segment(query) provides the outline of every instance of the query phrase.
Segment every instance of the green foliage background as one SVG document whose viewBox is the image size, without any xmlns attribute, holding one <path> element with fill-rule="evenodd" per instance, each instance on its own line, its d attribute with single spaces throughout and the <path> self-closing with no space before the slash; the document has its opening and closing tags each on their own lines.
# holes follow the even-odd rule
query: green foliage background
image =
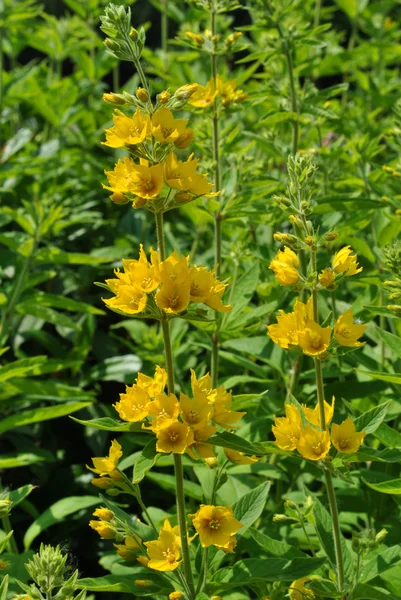
<svg viewBox="0 0 401 600">
<path fill-rule="evenodd" d="M 400 155 L 400 59 L 401 55 L 399 3 L 392 1 L 347 0 L 319 2 L 272 2 L 273 19 L 262 1 L 242 1 L 237 11 L 219 16 L 219 30 L 226 35 L 235 28 L 244 32 L 236 52 L 219 62 L 219 72 L 249 93 L 246 103 L 222 117 L 223 185 L 228 202 L 223 217 L 223 278 L 229 279 L 233 310 L 224 320 L 219 381 L 238 396 L 235 408 L 249 411 L 238 434 L 251 442 L 269 441 L 273 415 L 281 412 L 294 360 L 266 337 L 265 324 L 275 320 L 275 310 L 292 306 L 293 294 L 278 285 L 267 265 L 278 250 L 272 233 L 291 229 L 274 196 L 283 194 L 287 181 L 286 160 L 293 147 L 293 123 L 299 123 L 299 150 L 315 154 L 317 169 L 313 219 L 340 236 L 319 257 L 319 267 L 327 266 L 334 251 L 347 243 L 357 252 L 364 272 L 341 287 L 336 298 L 339 313 L 352 304 L 354 316 L 368 323 L 365 348 L 325 367 L 326 396 L 336 395 L 338 422 L 348 411 L 355 416 L 390 401 L 388 411 L 376 410 L 373 432 L 366 440 L 366 457 L 348 465 L 355 484 L 339 479 L 337 492 L 345 535 L 388 528 L 387 549 L 373 550 L 371 570 L 364 581 L 401 598 L 400 453 L 400 323 L 384 292 L 383 250 L 401 232 Z M 30 0 L 0 2 L 2 53 L 0 193 L 0 267 L 2 322 L 0 382 L 0 466 L 2 487 L 14 490 L 27 485 L 11 517 L 21 555 L 11 558 L 11 573 L 24 580 L 23 562 L 40 541 L 67 546 L 75 557 L 83 577 L 97 577 L 113 569 L 113 549 L 86 526 L 91 512 L 99 502 L 85 466 L 92 456 L 103 456 L 109 447 L 110 432 L 84 427 L 66 416 L 72 414 L 84 420 L 116 415 L 112 405 L 127 384 L 132 384 L 138 370 L 151 375 L 155 365 L 164 363 L 162 337 L 157 325 L 133 319 L 123 320 L 105 309 L 94 281 L 104 281 L 124 258 L 136 258 L 139 244 L 155 245 L 154 221 L 147 212 L 113 205 L 100 185 L 120 154 L 113 156 L 100 145 L 104 128 L 111 125 L 112 107 L 101 101 L 103 91 L 135 91 L 139 80 L 128 64 L 120 65 L 105 53 L 98 25 L 104 2 L 72 0 L 42 6 Z M 174 37 L 179 32 L 204 30 L 204 14 L 192 4 L 181 1 L 168 3 L 170 37 L 168 57 L 159 49 L 160 2 L 140 0 L 132 5 L 133 25 L 146 25 L 149 43 L 144 53 L 145 70 L 151 79 L 154 93 L 195 81 L 205 85 L 211 74 L 206 54 Z M 306 488 L 321 496 L 321 472 L 290 457 L 283 461 L 264 461 L 252 466 L 230 467 L 228 480 L 219 490 L 218 503 L 231 504 L 268 479 L 272 483 L 259 531 L 303 550 L 308 549 L 302 531 L 271 521 L 286 497 L 301 503 Z M 167 247 L 191 255 L 197 264 L 213 265 L 213 223 L 202 199 L 166 216 Z M 178 388 L 188 391 L 190 367 L 201 373 L 210 369 L 210 325 L 176 320 L 172 328 Z M 175 510 L 171 457 L 165 456 L 145 475 L 142 494 L 156 521 Z M 191 124 L 197 137 L 193 149 L 207 171 L 212 169 L 210 118 L 192 109 Z M 203 500 L 211 471 L 186 459 L 186 492 L 194 506 Z M 124 451 L 124 465 L 129 473 L 146 439 L 141 433 L 116 433 Z M 312 364 L 305 363 L 295 394 L 301 402 L 314 403 L 315 390 Z M 242 538 L 238 556 L 270 556 L 273 550 L 256 534 Z M 293 55 L 297 105 L 294 112 L 288 68 L 288 47 Z M 329 293 L 320 302 L 324 314 L 333 310 Z M 283 28 L 281 34 L 272 22 L 278 15 Z M 385 553 L 380 568 L 374 569 L 380 551 Z M 248 596 L 230 591 L 233 600 Z"/>
</svg>

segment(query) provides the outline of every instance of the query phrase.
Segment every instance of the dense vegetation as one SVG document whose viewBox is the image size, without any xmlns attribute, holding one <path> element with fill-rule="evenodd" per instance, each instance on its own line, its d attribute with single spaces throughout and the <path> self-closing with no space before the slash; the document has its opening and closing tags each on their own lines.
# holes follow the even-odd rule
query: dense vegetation
<svg viewBox="0 0 401 600">
<path fill-rule="evenodd" d="M 101 0 L 70 0 L 42 5 L 32 0 L 0 0 L 0 485 L 0 599 L 122 598 L 127 594 L 174 600 L 318 599 L 381 600 L 401 598 L 401 428 L 400 384 L 401 335 L 401 166 L 400 17 L 398 1 L 336 0 L 140 0 L 108 6 Z M 168 548 L 171 571 L 151 564 L 154 540 L 172 539 Z M 224 538 L 207 538 L 204 522 L 228 528 Z M 92 457 L 107 457 L 112 447 L 115 463 L 92 463 Z M 159 415 L 169 412 L 169 438 Z M 158 398 L 163 392 L 176 395 L 174 402 Z"/>
</svg>

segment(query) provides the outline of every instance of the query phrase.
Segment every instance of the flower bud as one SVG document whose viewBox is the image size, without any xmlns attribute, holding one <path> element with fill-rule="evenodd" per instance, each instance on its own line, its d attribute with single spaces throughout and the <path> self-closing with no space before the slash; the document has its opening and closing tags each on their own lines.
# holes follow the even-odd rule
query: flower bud
<svg viewBox="0 0 401 600">
<path fill-rule="evenodd" d="M 169 600 L 184 600 L 185 596 L 182 592 L 177 590 L 178 591 L 171 592 L 169 595 Z"/>
<path fill-rule="evenodd" d="M 286 506 L 291 509 L 296 510 L 298 509 L 298 506 L 294 502 L 290 500 L 286 500 L 285 503 Z"/>
<path fill-rule="evenodd" d="M 149 100 L 149 95 L 147 91 L 143 88 L 142 87 L 138 87 L 136 91 L 136 95 L 139 100 L 144 103 L 148 102 Z"/>
<path fill-rule="evenodd" d="M 388 531 L 384 528 L 379 532 L 378 532 L 375 538 L 375 542 L 378 544 L 379 544 L 384 540 L 388 533 Z"/>
<path fill-rule="evenodd" d="M 288 517 L 284 514 L 275 514 L 273 517 L 273 522 L 286 522 L 288 519 Z"/>
<path fill-rule="evenodd" d="M 183 204 L 187 203 L 192 200 L 193 196 L 193 195 L 188 192 L 178 192 L 175 196 L 174 198 L 177 204 Z"/>
<path fill-rule="evenodd" d="M 305 242 L 309 247 L 313 246 L 314 241 L 312 236 L 308 236 L 305 238 Z"/>
<path fill-rule="evenodd" d="M 97 517 L 103 521 L 111 521 L 114 517 L 114 513 L 110 510 L 106 508 L 98 508 L 94 511 L 93 516 Z"/>
<path fill-rule="evenodd" d="M 126 103 L 122 96 L 118 94 L 110 93 L 104 93 L 102 97 L 103 101 L 104 101 L 110 104 L 118 106 L 122 106 L 126 104 Z"/>
<path fill-rule="evenodd" d="M 213 469 L 217 467 L 218 465 L 218 459 L 215 457 L 211 457 L 209 458 L 205 458 L 204 460 L 206 465 L 211 469 Z"/>
<path fill-rule="evenodd" d="M 138 31 L 134 28 L 132 27 L 130 31 L 129 36 L 130 37 L 133 42 L 134 40 L 134 42 L 138 40 Z"/>
<path fill-rule="evenodd" d="M 0 518 L 6 517 L 9 513 L 11 508 L 12 502 L 12 501 L 7 498 L 3 498 L 1 499 L 0 500 Z"/>
<path fill-rule="evenodd" d="M 114 469 L 116 470 L 111 471 L 109 475 L 112 480 L 115 481 L 124 481 L 124 476 L 118 469 Z"/>
<path fill-rule="evenodd" d="M 133 202 L 132 206 L 137 209 L 142 207 L 146 204 L 147 200 L 144 198 L 140 197 L 136 197 Z"/>
<path fill-rule="evenodd" d="M 187 84 L 183 86 L 182 86 L 176 90 L 175 95 L 178 99 L 188 99 L 197 91 L 200 86 L 196 83 L 192 83 L 194 84 Z"/>
<path fill-rule="evenodd" d="M 324 239 L 327 241 L 333 241 L 338 238 L 338 234 L 334 232 L 328 232 L 324 235 Z"/>
<path fill-rule="evenodd" d="M 150 587 L 153 585 L 152 581 L 148 580 L 135 580 L 134 582 L 136 586 L 141 587 Z"/>
<path fill-rule="evenodd" d="M 171 96 L 169 90 L 166 90 L 158 94 L 156 98 L 158 102 L 162 104 L 166 104 L 170 98 Z"/>
<path fill-rule="evenodd" d="M 126 196 L 123 194 L 118 192 L 114 192 L 110 197 L 110 200 L 114 203 L 118 205 L 124 205 L 128 203 L 129 203 L 130 199 Z"/>
<path fill-rule="evenodd" d="M 147 567 L 149 562 L 149 558 L 148 558 L 144 556 L 140 556 L 136 558 L 137 562 L 141 564 L 142 566 Z"/>
<path fill-rule="evenodd" d="M 109 489 L 114 487 L 114 482 L 112 481 L 108 478 L 104 477 L 99 477 L 101 478 L 93 478 L 91 481 L 92 485 L 94 485 L 102 489 Z"/>
</svg>

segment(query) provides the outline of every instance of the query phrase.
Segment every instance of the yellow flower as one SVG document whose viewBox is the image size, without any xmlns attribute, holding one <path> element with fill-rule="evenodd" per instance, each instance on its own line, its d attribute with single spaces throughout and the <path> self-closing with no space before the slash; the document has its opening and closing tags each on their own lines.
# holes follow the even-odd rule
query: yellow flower
<svg viewBox="0 0 401 600">
<path fill-rule="evenodd" d="M 248 95 L 241 89 L 236 89 L 236 80 L 231 80 L 224 83 L 221 78 L 217 75 L 217 89 L 222 99 L 222 105 L 226 108 L 232 104 L 239 103 L 246 99 Z"/>
<path fill-rule="evenodd" d="M 129 284 L 147 293 L 154 291 L 159 285 L 160 281 L 156 276 L 156 271 L 155 266 L 148 262 L 148 260 L 142 244 L 140 244 L 140 250 L 139 259 L 122 259 L 122 263 L 124 268 L 124 273 L 122 273 L 117 270 L 115 273 L 120 281 L 123 283 Z"/>
<path fill-rule="evenodd" d="M 189 282 L 180 283 L 171 280 L 167 280 L 162 285 L 155 297 L 156 304 L 167 313 L 177 314 L 187 309 L 190 301 L 190 289 Z"/>
<path fill-rule="evenodd" d="M 89 526 L 93 529 L 99 534 L 101 538 L 106 539 L 114 539 L 117 533 L 115 529 L 106 523 L 99 521 L 92 520 L 89 522 Z"/>
<path fill-rule="evenodd" d="M 352 254 L 353 250 L 352 250 L 349 245 L 344 247 L 338 252 L 335 255 L 332 262 L 333 267 L 336 273 L 341 273 L 345 272 L 345 276 L 351 276 L 356 274 L 362 271 L 363 267 L 358 268 L 357 258 L 357 254 Z"/>
<path fill-rule="evenodd" d="M 131 186 L 133 176 L 134 177 L 136 170 L 136 164 L 130 157 L 125 157 L 121 160 L 118 160 L 113 171 L 105 171 L 109 184 L 109 186 L 103 185 L 104 188 L 118 194 L 124 194 L 132 191 Z"/>
<path fill-rule="evenodd" d="M 213 408 L 209 405 L 207 395 L 203 393 L 197 393 L 193 399 L 191 399 L 186 395 L 180 392 L 180 414 L 183 421 L 192 429 L 197 429 L 201 427 L 209 421 L 213 412 Z"/>
<path fill-rule="evenodd" d="M 152 115 L 151 126 L 151 132 L 154 137 L 162 143 L 166 144 L 169 143 L 174 143 L 185 131 L 188 120 L 186 119 L 175 119 L 172 112 L 168 109 L 162 106 L 157 112 Z"/>
<path fill-rule="evenodd" d="M 192 302 L 197 302 L 202 303 L 207 299 L 215 280 L 213 275 L 215 270 L 209 271 L 204 267 L 194 267 L 190 269 L 189 279 L 190 277 L 190 298 Z"/>
<path fill-rule="evenodd" d="M 335 278 L 335 274 L 333 270 L 329 268 L 326 268 L 322 270 L 322 271 L 319 275 L 318 279 L 321 285 L 325 287 L 328 287 L 334 282 Z"/>
<path fill-rule="evenodd" d="M 281 347 L 286 349 L 290 346 L 294 346 L 298 345 L 300 332 L 303 331 L 308 320 L 313 319 L 313 313 L 312 298 L 310 298 L 305 305 L 297 299 L 292 313 L 286 313 L 279 309 L 280 316 L 277 317 L 277 323 L 272 325 L 267 326 L 268 334 L 272 341 Z"/>
<path fill-rule="evenodd" d="M 93 472 L 101 476 L 108 475 L 113 472 L 117 468 L 118 462 L 122 455 L 122 450 L 120 445 L 117 440 L 113 440 L 110 449 L 108 457 L 96 457 L 91 459 L 95 468 L 86 467 Z"/>
<path fill-rule="evenodd" d="M 213 405 L 214 407 L 213 421 L 227 430 L 235 426 L 233 425 L 244 416 L 247 412 L 240 412 L 231 410 L 232 402 L 232 396 L 231 392 L 226 392 L 222 385 L 216 392 L 216 394 Z"/>
<path fill-rule="evenodd" d="M 294 581 L 291 585 L 289 589 L 289 596 L 290 600 L 311 600 L 315 599 L 314 593 L 309 589 L 305 587 L 305 583 L 310 579 L 304 576 L 304 578 Z"/>
<path fill-rule="evenodd" d="M 188 99 L 201 87 L 200 85 L 196 83 L 191 83 L 193 84 L 187 84 L 177 89 L 175 93 L 175 96 L 181 98 Z"/>
<path fill-rule="evenodd" d="M 94 511 L 93 516 L 97 517 L 103 521 L 111 521 L 114 517 L 114 516 L 113 512 L 106 508 L 98 508 Z"/>
<path fill-rule="evenodd" d="M 174 143 L 175 147 L 179 149 L 183 149 L 189 146 L 192 142 L 194 138 L 193 131 L 192 129 L 187 129 L 182 133 L 181 133 Z"/>
<path fill-rule="evenodd" d="M 111 280 L 105 280 L 110 289 L 115 294 L 115 297 L 108 299 L 102 298 L 102 301 L 110 308 L 128 314 L 139 314 L 145 310 L 147 303 L 147 297 L 146 293 L 138 287 L 124 284 L 118 280 L 113 279 Z"/>
<path fill-rule="evenodd" d="M 306 418 L 308 422 L 317 427 L 320 427 L 320 415 L 319 406 L 318 402 L 313 409 L 306 407 L 306 405 L 302 404 L 303 411 Z M 327 426 L 332 420 L 334 413 L 334 409 L 335 399 L 333 395 L 331 405 L 324 401 L 325 420 Z"/>
<path fill-rule="evenodd" d="M 163 392 L 167 382 L 167 373 L 165 369 L 160 367 L 156 365 L 155 374 L 153 378 L 139 372 L 136 382 L 138 386 L 148 393 L 151 398 L 154 398 Z"/>
<path fill-rule="evenodd" d="M 197 90 L 190 98 L 187 102 L 191 105 L 198 108 L 206 108 L 210 106 L 214 101 L 216 97 L 218 92 L 215 88 L 213 79 L 211 79 L 206 86 L 199 86 Z"/>
<path fill-rule="evenodd" d="M 319 460 L 325 457 L 328 453 L 330 449 L 330 434 L 328 430 L 324 431 L 318 430 L 311 426 L 306 427 L 301 429 L 301 434 L 296 446 L 299 453 L 305 458 L 311 460 Z"/>
<path fill-rule="evenodd" d="M 146 542 L 144 544 L 147 548 L 149 558 L 148 567 L 159 571 L 171 571 L 176 569 L 181 562 L 180 557 L 180 548 L 177 539 L 176 533 L 171 529 L 161 528 L 158 539 L 154 541 Z"/>
<path fill-rule="evenodd" d="M 200 427 L 193 430 L 194 441 L 187 449 L 188 453 L 194 460 L 198 460 L 198 457 L 205 459 L 211 459 L 215 458 L 213 447 L 210 443 L 204 443 L 217 431 L 217 427 L 205 423 Z"/>
<path fill-rule="evenodd" d="M 150 402 L 150 398 L 147 392 L 138 385 L 136 383 L 130 387 L 126 386 L 126 394 L 120 394 L 120 401 L 113 405 L 122 420 L 130 422 L 137 422 L 141 421 L 148 416 L 148 407 Z"/>
<path fill-rule="evenodd" d="M 176 590 L 176 591 L 170 593 L 168 598 L 170 599 L 168 600 L 184 600 L 185 596 L 181 591 Z"/>
<path fill-rule="evenodd" d="M 289 247 L 284 247 L 283 251 L 279 250 L 277 254 L 270 263 L 269 268 L 274 272 L 277 279 L 281 285 L 295 285 L 299 280 L 299 275 L 297 270 L 299 266 L 299 260 L 296 254 Z"/>
<path fill-rule="evenodd" d="M 203 547 L 208 547 L 214 545 L 220 548 L 229 548 L 232 536 L 242 527 L 242 523 L 234 518 L 232 508 L 227 506 L 200 505 L 199 509 L 194 515 L 189 515 L 192 519 L 193 524 L 195 529 L 199 535 L 200 542 Z"/>
<path fill-rule="evenodd" d="M 136 558 L 136 561 L 140 564 L 145 567 L 147 567 L 149 562 L 149 558 L 142 556 L 140 556 Z"/>
<path fill-rule="evenodd" d="M 328 326 L 324 328 L 314 321 L 310 319 L 306 324 L 305 329 L 298 334 L 298 342 L 304 353 L 311 356 L 318 356 L 324 353 L 327 349 L 330 343 L 332 328 Z"/>
<path fill-rule="evenodd" d="M 158 256 L 154 255 L 153 250 L 151 260 L 160 281 L 163 283 L 170 280 L 175 282 L 180 283 L 189 281 L 190 269 L 188 265 L 189 257 L 185 256 L 180 257 L 176 250 L 163 261 L 159 263 Z"/>
<path fill-rule="evenodd" d="M 334 328 L 334 336 L 336 340 L 340 345 L 350 347 L 358 347 L 364 345 L 364 342 L 358 342 L 359 337 L 363 335 L 367 326 L 365 325 L 357 325 L 353 323 L 352 309 L 351 308 L 337 318 Z"/>
<path fill-rule="evenodd" d="M 191 154 L 187 161 L 179 161 L 174 152 L 171 152 L 164 163 L 164 175 L 167 185 L 172 188 L 181 191 L 190 192 L 197 196 L 208 194 L 213 186 L 213 184 L 208 182 L 205 175 L 197 174 L 197 166 L 198 160 Z"/>
<path fill-rule="evenodd" d="M 237 465 L 243 465 L 252 464 L 257 462 L 261 459 L 254 456 L 248 456 L 244 455 L 244 453 L 230 449 L 226 448 L 224 450 L 225 455 L 230 462 Z"/>
<path fill-rule="evenodd" d="M 110 479 L 106 477 L 101 477 L 97 478 L 93 478 L 90 483 L 101 489 L 110 489 L 114 487 L 116 487 L 115 486 L 114 482 Z"/>
<path fill-rule="evenodd" d="M 166 453 L 183 454 L 186 450 L 194 441 L 193 433 L 187 425 L 177 420 L 171 421 L 157 430 L 157 441 L 156 448 L 158 452 Z"/>
<path fill-rule="evenodd" d="M 158 197 L 164 184 L 163 165 L 160 163 L 150 166 L 144 164 L 136 165 L 133 173 L 131 182 L 129 184 L 129 191 L 145 199 Z"/>
<path fill-rule="evenodd" d="M 205 304 L 216 311 L 221 312 L 230 312 L 232 308 L 232 304 L 224 305 L 222 301 L 222 297 L 227 286 L 218 280 L 215 279 L 213 284 L 207 297 L 204 301 Z"/>
<path fill-rule="evenodd" d="M 138 541 L 134 538 L 130 536 L 127 536 L 124 541 L 124 544 L 114 544 L 114 546 L 117 550 L 117 554 L 127 561 L 132 562 L 136 560 L 138 552 L 140 549 L 140 545 Z"/>
<path fill-rule="evenodd" d="M 206 393 L 208 397 L 210 403 L 210 399 L 209 397 L 213 391 L 212 386 L 211 378 L 209 373 L 198 379 L 197 378 L 195 370 L 191 368 L 191 385 L 192 391 L 194 395 L 198 392 L 202 392 Z"/>
<path fill-rule="evenodd" d="M 120 148 L 126 145 L 135 145 L 143 142 L 149 133 L 150 129 L 150 120 L 148 114 L 142 114 L 138 108 L 132 117 L 125 116 L 120 110 L 115 110 L 113 117 L 114 126 L 112 128 L 105 130 L 106 138 L 106 142 L 102 142 L 102 144 L 113 148 Z"/>
<path fill-rule="evenodd" d="M 331 429 L 331 438 L 334 446 L 340 453 L 354 453 L 358 451 L 363 441 L 366 434 L 364 431 L 360 432 L 356 432 L 356 428 L 352 419 L 348 416 L 346 420 L 339 425 L 334 423 Z"/>
<path fill-rule="evenodd" d="M 151 426 L 151 430 L 156 431 L 172 420 L 177 420 L 179 412 L 179 406 L 177 398 L 174 394 L 167 395 L 163 394 L 159 394 L 154 401 L 151 402 L 148 406 L 148 415 L 154 417 L 155 421 Z"/>
<path fill-rule="evenodd" d="M 275 425 L 271 428 L 275 437 L 275 443 L 280 449 L 292 451 L 296 449 L 301 433 L 300 425 L 287 417 L 274 417 Z"/>
</svg>

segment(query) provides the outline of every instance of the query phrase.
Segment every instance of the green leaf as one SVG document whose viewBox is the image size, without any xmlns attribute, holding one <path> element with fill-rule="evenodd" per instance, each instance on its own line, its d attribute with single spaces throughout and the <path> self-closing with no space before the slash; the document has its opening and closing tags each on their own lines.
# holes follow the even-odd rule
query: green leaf
<svg viewBox="0 0 401 600">
<path fill-rule="evenodd" d="M 92 265 L 97 265 L 111 262 L 108 257 L 103 257 L 93 256 L 89 254 L 66 252 L 54 246 L 50 246 L 48 247 L 39 249 L 35 254 L 35 261 L 40 262 L 56 264 Z"/>
<path fill-rule="evenodd" d="M 106 314 L 106 312 L 89 304 L 72 299 L 65 296 L 37 291 L 34 293 L 29 295 L 29 297 L 24 300 L 24 302 L 38 304 L 42 306 L 52 307 L 77 312 L 98 315 L 102 315 Z"/>
<path fill-rule="evenodd" d="M 391 374 L 379 372 L 367 371 L 360 369 L 356 369 L 356 371 L 365 375 L 367 375 L 372 378 L 384 381 L 395 384 L 401 384 L 401 375 Z"/>
<path fill-rule="evenodd" d="M 278 123 L 290 121 L 294 122 L 297 121 L 298 117 L 297 113 L 293 112 L 277 112 L 265 118 L 261 121 L 259 123 L 260 126 L 273 126 Z"/>
<path fill-rule="evenodd" d="M 382 423 L 374 433 L 375 437 L 380 440 L 383 444 L 390 448 L 397 448 L 401 447 L 401 434 L 393 428 L 389 427 L 386 423 Z"/>
<path fill-rule="evenodd" d="M 313 512 L 315 519 L 315 525 L 318 536 L 322 546 L 328 558 L 333 569 L 336 570 L 336 560 L 333 537 L 333 525 L 331 515 L 315 495 L 314 500 Z M 353 575 L 353 561 L 344 538 L 340 532 L 341 547 L 343 558 L 345 575 L 347 579 L 351 579 Z"/>
<path fill-rule="evenodd" d="M 137 423 L 123 422 L 117 420 L 109 417 L 104 417 L 88 420 L 82 420 L 75 417 L 70 417 L 75 421 L 87 427 L 108 431 L 121 432 L 126 431 L 135 432 L 139 432 L 143 431 L 141 423 Z"/>
<path fill-rule="evenodd" d="M 132 574 L 128 575 L 112 574 L 101 577 L 79 579 L 77 582 L 78 587 L 86 590 L 100 593 L 101 592 L 127 593 L 134 594 L 134 597 L 146 595 L 154 596 L 158 594 L 163 594 L 167 596 L 169 592 L 173 589 L 171 583 L 162 575 L 140 567 L 132 567 Z M 151 582 L 148 587 L 135 586 L 135 580 L 145 580 Z"/>
<path fill-rule="evenodd" d="M 1 539 L 0 544 L 0 554 L 5 550 L 8 544 L 8 542 L 11 538 L 13 534 L 13 531 L 10 531 L 5 537 Z"/>
<path fill-rule="evenodd" d="M 247 306 L 255 291 L 259 281 L 259 263 L 252 264 L 247 272 L 239 278 L 234 288 L 232 299 L 232 311 L 227 314 L 227 318 L 225 324 L 225 328 L 230 329 L 234 328 L 236 319 L 245 307 Z"/>
<path fill-rule="evenodd" d="M 401 338 L 376 326 L 375 331 L 378 335 L 388 347 L 391 351 L 393 353 L 401 359 Z"/>
<path fill-rule="evenodd" d="M 170 492 L 175 496 L 176 492 L 176 485 L 175 476 L 162 473 L 149 472 L 146 474 L 146 478 L 152 481 L 162 488 Z M 193 482 L 188 480 L 184 480 L 184 491 L 185 495 L 194 499 L 200 503 L 203 499 L 203 494 L 202 489 L 199 484 Z"/>
<path fill-rule="evenodd" d="M 4 577 L 4 578 L 0 585 L 0 600 L 6 600 L 7 596 L 8 588 L 8 583 L 9 579 L 7 573 Z"/>
<path fill-rule="evenodd" d="M 399 600 L 399 597 L 392 594 L 386 593 L 372 586 L 362 583 L 358 583 L 354 589 L 352 595 L 352 600 Z"/>
<path fill-rule="evenodd" d="M 11 507 L 12 509 L 25 499 L 35 488 L 36 486 L 29 484 L 12 491 L 8 493 L 8 498 L 12 501 L 12 505 Z"/>
<path fill-rule="evenodd" d="M 135 373 L 136 373 L 142 368 L 142 362 L 140 358 L 133 354 L 128 354 L 126 355 L 116 356 L 108 358 L 94 366 L 90 371 L 84 383 L 88 383 L 92 381 L 115 381 L 124 383 L 127 377 L 133 379 Z"/>
<path fill-rule="evenodd" d="M 355 424 L 357 431 L 365 431 L 367 434 L 376 431 L 383 421 L 387 413 L 389 407 L 392 401 L 388 401 L 364 413 L 355 419 Z"/>
<path fill-rule="evenodd" d="M 0 421 L 0 433 L 3 433 L 12 429 L 33 423 L 49 420 L 70 414 L 88 406 L 92 403 L 89 402 L 74 402 L 66 404 L 49 406 L 50 407 L 41 407 L 18 413 L 10 416 Z"/>
<path fill-rule="evenodd" d="M 208 441 L 210 444 L 243 452 L 247 454 L 254 455 L 255 453 L 259 455 L 261 453 L 257 451 L 255 446 L 246 440 L 230 432 L 221 432 L 223 433 L 218 433 L 211 437 Z"/>
<path fill-rule="evenodd" d="M 234 395 L 233 398 L 232 410 L 236 411 L 241 410 L 258 406 L 261 398 L 262 398 L 267 394 L 268 390 L 267 390 L 258 394 L 246 394 Z"/>
<path fill-rule="evenodd" d="M 15 378 L 9 383 L 5 384 L 0 392 L 0 399 L 5 398 L 7 399 L 17 395 L 23 394 L 25 400 L 50 400 L 67 402 L 68 401 L 94 401 L 94 392 L 90 391 L 85 391 L 80 388 L 67 385 L 53 381 L 35 380 L 28 378 L 23 379 Z"/>
<path fill-rule="evenodd" d="M 99 503 L 99 498 L 94 496 L 71 496 L 58 501 L 45 510 L 29 527 L 26 532 L 24 538 L 24 543 L 25 549 L 29 549 L 32 543 L 40 533 L 44 531 L 49 527 L 64 520 L 68 516 L 75 513 L 79 513 Z"/>
<path fill-rule="evenodd" d="M 51 462 L 55 461 L 54 455 L 48 451 L 42 450 L 44 451 L 38 450 L 34 452 L 21 452 L 5 454 L 2 454 L 0 458 L 0 469 L 23 467 L 42 462 Z"/>
<path fill-rule="evenodd" d="M 133 483 L 137 484 L 143 479 L 148 471 L 153 467 L 157 460 L 158 454 L 156 448 L 156 438 L 152 438 L 144 448 L 140 454 L 134 466 Z"/>
<path fill-rule="evenodd" d="M 386 494 L 401 495 L 401 478 L 376 483 L 370 482 L 365 478 L 361 477 L 362 481 L 370 488 L 378 492 Z"/>
<path fill-rule="evenodd" d="M 254 528 L 250 526 L 249 533 L 251 537 L 268 555 L 290 559 L 298 557 L 306 557 L 306 555 L 300 550 L 284 541 L 274 539 Z"/>
<path fill-rule="evenodd" d="M 233 505 L 233 513 L 235 518 L 243 524 L 243 527 L 238 532 L 242 533 L 258 519 L 262 513 L 265 506 L 270 488 L 270 482 L 265 482 L 260 485 L 243 496 Z"/>
<path fill-rule="evenodd" d="M 79 325 L 76 323 L 69 317 L 50 308 L 26 301 L 18 304 L 15 309 L 16 312 L 20 314 L 28 314 L 36 317 L 54 325 L 64 327 L 75 330 L 79 330 Z"/>
<path fill-rule="evenodd" d="M 309 575 L 322 566 L 326 559 L 324 558 L 295 558 L 291 560 L 275 558 L 266 558 L 264 559 L 247 559 L 236 562 L 231 567 L 220 569 L 214 575 L 211 582 L 216 589 L 222 589 L 226 590 L 233 587 L 237 587 L 258 582 L 292 581 Z"/>
<path fill-rule="evenodd" d="M 377 555 L 373 558 L 369 560 L 369 556 L 365 561 L 360 572 L 360 582 L 367 582 L 382 574 L 391 568 L 394 564 L 399 562 L 401 558 L 401 549 L 399 545 L 377 550 Z"/>
<path fill-rule="evenodd" d="M 47 357 L 43 355 L 30 358 L 21 359 L 10 363 L 4 366 L 0 367 L 0 382 L 2 383 L 12 378 L 17 377 L 22 377 L 27 374 L 31 374 L 35 367 L 47 361 Z"/>
<path fill-rule="evenodd" d="M 357 16 L 358 12 L 358 4 L 357 0 L 335 0 L 340 9 L 347 14 L 347 15 L 352 21 Z"/>
</svg>

